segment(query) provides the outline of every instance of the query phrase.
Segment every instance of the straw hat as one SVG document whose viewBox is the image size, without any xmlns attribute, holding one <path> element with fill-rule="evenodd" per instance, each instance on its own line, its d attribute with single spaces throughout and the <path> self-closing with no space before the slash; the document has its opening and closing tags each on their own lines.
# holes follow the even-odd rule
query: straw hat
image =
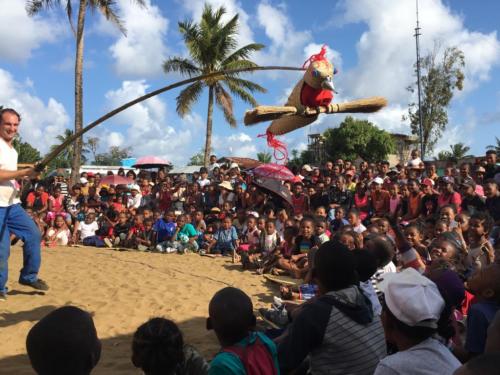
<svg viewBox="0 0 500 375">
<path fill-rule="evenodd" d="M 233 189 L 233 188 L 230 182 L 228 181 L 223 181 L 223 182 L 218 185 L 218 186 L 227 190 L 232 191 Z"/>
</svg>

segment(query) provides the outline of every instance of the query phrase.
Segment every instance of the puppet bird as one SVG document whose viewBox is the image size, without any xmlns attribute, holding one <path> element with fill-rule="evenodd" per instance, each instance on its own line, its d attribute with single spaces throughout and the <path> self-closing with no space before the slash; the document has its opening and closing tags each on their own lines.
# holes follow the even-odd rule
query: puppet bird
<svg viewBox="0 0 500 375">
<path fill-rule="evenodd" d="M 266 132 L 275 135 L 284 134 L 296 129 L 310 124 L 317 120 L 319 113 L 318 107 L 328 107 L 332 101 L 335 91 L 333 83 L 333 77 L 336 72 L 333 65 L 326 57 L 326 48 L 324 45 L 319 53 L 311 56 L 304 64 L 307 68 L 302 79 L 296 84 L 285 105 L 296 108 L 298 116 L 279 118 L 273 121 Z"/>
</svg>

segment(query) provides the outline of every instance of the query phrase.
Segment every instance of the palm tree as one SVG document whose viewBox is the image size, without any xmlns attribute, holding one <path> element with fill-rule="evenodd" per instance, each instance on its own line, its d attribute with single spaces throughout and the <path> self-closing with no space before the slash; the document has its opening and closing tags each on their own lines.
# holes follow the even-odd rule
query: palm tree
<svg viewBox="0 0 500 375">
<path fill-rule="evenodd" d="M 485 148 L 488 150 L 492 150 L 496 151 L 496 153 L 500 155 L 500 138 L 496 137 L 495 136 L 496 144 L 497 145 L 489 145 Z"/>
<path fill-rule="evenodd" d="M 272 159 L 272 155 L 268 152 L 259 152 L 258 154 L 257 152 L 257 157 L 258 161 L 262 162 L 263 163 L 270 163 Z"/>
<path fill-rule="evenodd" d="M 69 168 L 73 159 L 74 161 L 74 153 L 76 149 L 69 147 L 62 151 L 60 155 L 57 157 L 55 165 L 51 166 L 55 168 L 61 167 L 64 168 Z M 60 143 L 62 143 L 72 136 L 74 134 L 73 130 L 69 129 L 65 129 L 64 133 L 61 135 L 57 135 L 56 140 Z M 90 151 L 85 147 L 86 145 L 85 143 L 82 148 L 80 158 L 84 164 L 87 160 L 86 155 Z M 52 145 L 49 150 L 52 150 L 59 145 Z"/>
<path fill-rule="evenodd" d="M 462 143 L 456 143 L 458 144 L 450 145 L 450 150 L 452 151 L 442 151 L 438 153 L 437 160 L 444 160 L 449 161 L 456 162 L 460 160 L 472 156 L 466 153 L 468 153 L 471 147 L 466 146 Z"/>
<path fill-rule="evenodd" d="M 76 132 L 82 129 L 83 125 L 83 65 L 84 37 L 85 17 L 88 10 L 98 11 L 104 15 L 108 21 L 114 23 L 123 34 L 126 35 L 126 30 L 116 11 L 116 0 L 79 0 L 76 30 L 73 21 L 73 13 L 72 0 L 66 0 L 65 5 L 67 16 L 72 30 L 76 39 L 75 76 L 75 117 L 74 128 Z M 44 9 L 48 9 L 61 4 L 61 0 L 28 0 L 26 6 L 27 11 L 30 16 L 34 16 Z M 71 164 L 72 170 L 71 177 L 74 184 L 77 180 L 81 163 L 81 158 L 83 143 L 82 137 L 78 137 L 74 144 L 75 153 Z M 145 5 L 144 0 L 134 0 L 141 6 Z"/>
<path fill-rule="evenodd" d="M 221 21 L 226 11 L 224 7 L 213 10 L 211 6 L 206 4 L 199 23 L 191 21 L 179 22 L 178 25 L 191 58 L 171 57 L 163 63 L 164 72 L 177 72 L 190 77 L 200 74 L 204 74 L 231 69 L 257 66 L 248 58 L 252 52 L 261 50 L 264 46 L 261 44 L 253 43 L 237 49 L 238 14 L 225 23 Z M 199 98 L 204 88 L 208 87 L 208 105 L 204 154 L 204 166 L 208 165 L 211 147 L 213 106 L 214 96 L 217 105 L 223 112 L 225 119 L 233 127 L 237 126 L 233 111 L 233 101 L 230 93 L 237 96 L 253 106 L 257 104 L 251 93 L 255 91 L 266 92 L 264 88 L 253 82 L 241 78 L 236 74 L 225 74 L 221 71 L 221 75 L 193 83 L 182 90 L 177 98 L 177 113 L 182 117 L 189 113 L 193 105 Z"/>
</svg>

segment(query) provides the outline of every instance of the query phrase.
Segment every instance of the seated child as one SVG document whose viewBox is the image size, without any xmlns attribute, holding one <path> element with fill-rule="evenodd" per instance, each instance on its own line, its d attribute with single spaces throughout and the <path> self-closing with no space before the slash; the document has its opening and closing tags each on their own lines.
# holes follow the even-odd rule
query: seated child
<svg viewBox="0 0 500 375">
<path fill-rule="evenodd" d="M 330 240 L 329 236 L 327 233 L 328 230 L 327 225 L 326 219 L 322 217 L 317 217 L 316 220 L 315 230 L 315 234 L 318 238 L 320 242 L 321 245 L 325 242 Z"/>
<path fill-rule="evenodd" d="M 234 256 L 239 245 L 239 240 L 237 234 L 236 228 L 232 224 L 232 218 L 226 217 L 223 221 L 221 226 L 215 233 L 210 247 L 209 252 L 213 254 L 225 256 L 226 255 L 230 255 Z"/>
<path fill-rule="evenodd" d="M 491 231 L 494 223 L 491 217 L 487 213 L 479 212 L 473 215 L 472 214 L 469 224 L 469 236 L 470 247 L 465 262 L 468 271 L 471 273 L 478 269 L 495 262 L 495 253 L 493 247 L 488 239 L 490 231 Z"/>
<path fill-rule="evenodd" d="M 104 247 L 105 245 L 104 241 L 98 236 L 96 234 L 99 228 L 98 224 L 95 217 L 95 213 L 90 212 L 86 214 L 84 221 L 78 222 L 75 223 L 75 228 L 73 236 L 74 236 L 75 241 L 73 242 L 77 243 L 78 234 L 79 232 L 79 236 L 80 242 L 87 246 Z"/>
<path fill-rule="evenodd" d="M 175 216 L 173 211 L 166 211 L 163 217 L 156 220 L 153 228 L 157 234 L 157 244 L 156 249 L 160 252 L 165 252 L 168 247 L 170 241 L 172 241 L 174 235 L 176 230 L 176 224 L 174 221 Z"/>
<path fill-rule="evenodd" d="M 466 284 L 468 291 L 475 295 L 477 302 L 472 304 L 469 309 L 467 319 L 467 326 L 465 347 L 466 355 L 465 359 L 484 353 L 488 327 L 496 314 L 500 309 L 500 265 L 495 263 L 476 270 L 474 274 L 469 279 Z"/>
<path fill-rule="evenodd" d="M 359 234 L 363 233 L 366 229 L 366 228 L 362 223 L 360 218 L 359 211 L 356 209 L 352 209 L 348 211 L 347 219 L 349 223 L 353 228 L 352 230 Z"/>
<path fill-rule="evenodd" d="M 57 246 L 66 246 L 71 238 L 70 230 L 68 228 L 66 224 L 65 219 L 62 215 L 57 215 L 54 221 L 54 226 L 47 230 L 45 237 L 45 245 L 50 247 Z"/>
<path fill-rule="evenodd" d="M 136 249 L 137 245 L 136 238 L 139 232 L 145 231 L 144 230 L 143 218 L 142 214 L 136 214 L 133 218 L 133 223 L 130 227 L 125 242 L 124 240 L 123 246 L 127 248 Z"/>
<path fill-rule="evenodd" d="M 253 215 L 249 215 L 247 221 L 246 228 L 242 232 L 241 243 L 238 249 L 240 253 L 245 251 L 251 253 L 257 250 L 259 243 L 260 235 L 260 231 L 257 227 L 257 219 Z"/>
<path fill-rule="evenodd" d="M 335 233 L 339 230 L 344 226 L 349 224 L 349 223 L 345 218 L 345 212 L 344 208 L 340 207 L 338 207 L 335 211 L 335 217 L 330 223 L 330 232 Z"/>
<path fill-rule="evenodd" d="M 457 225 L 457 221 L 456 223 L 455 218 L 457 214 L 457 208 L 452 204 L 448 205 L 446 205 L 440 208 L 439 214 L 439 218 L 444 221 L 449 225 L 449 229 L 454 229 Z"/>
<path fill-rule="evenodd" d="M 443 233 L 451 231 L 450 230 L 450 226 L 447 221 L 441 219 L 436 221 L 434 227 L 434 231 L 433 231 L 435 238 Z"/>
<path fill-rule="evenodd" d="M 269 272 L 276 262 L 278 258 L 277 255 L 281 241 L 278 233 L 275 227 L 275 221 L 267 220 L 265 229 L 260 234 L 258 246 L 257 250 L 253 254 L 245 253 L 241 253 L 243 269 L 257 269 L 258 273 L 261 274 Z"/>
<path fill-rule="evenodd" d="M 118 217 L 118 221 L 113 228 L 111 235 L 110 241 L 105 241 L 107 246 L 109 247 L 121 245 L 121 246 L 126 247 L 127 245 L 127 239 L 129 231 L 131 226 L 126 213 L 121 211 Z"/>
<path fill-rule="evenodd" d="M 177 325 L 173 321 L 162 318 L 153 318 L 138 327 L 133 337 L 132 348 L 132 362 L 134 366 L 141 369 L 145 375 L 169 374 L 176 375 L 204 375 L 208 374 L 208 364 L 194 348 L 184 343 L 183 336 Z"/>
<path fill-rule="evenodd" d="M 93 320 L 90 314 L 74 306 L 64 306 L 49 313 L 31 328 L 27 336 L 26 343 L 27 352 L 32 366 L 36 373 L 40 375 L 60 375 L 64 374 L 81 375 L 88 375 L 99 361 L 101 353 L 101 343 L 97 335 Z"/>
<path fill-rule="evenodd" d="M 143 229 L 138 231 L 135 237 L 135 249 L 142 251 L 153 251 L 156 247 L 156 239 L 157 235 L 153 228 L 153 222 L 152 218 L 145 218 L 143 224 Z"/>
<path fill-rule="evenodd" d="M 253 306 L 250 298 L 241 290 L 231 287 L 226 287 L 215 294 L 209 303 L 209 317 L 207 321 L 207 329 L 213 329 L 222 348 L 210 364 L 209 374 L 213 375 L 230 374 L 238 375 L 243 374 L 250 374 L 275 375 L 279 373 L 277 352 L 275 344 L 263 334 L 255 331 L 256 319 L 253 312 Z"/>
<path fill-rule="evenodd" d="M 279 268 L 283 269 L 288 271 L 292 277 L 299 279 L 305 277 L 309 269 L 308 260 L 308 254 L 310 251 L 318 248 L 320 244 L 320 240 L 314 234 L 314 220 L 306 218 L 301 220 L 300 233 L 296 238 L 293 251 L 290 259 L 280 258 L 278 261 Z"/>
<path fill-rule="evenodd" d="M 405 227 L 404 232 L 407 240 L 410 245 L 418 252 L 420 256 L 426 263 L 430 262 L 430 256 L 427 250 L 427 247 L 422 243 L 423 239 L 423 234 L 421 229 L 419 225 L 413 223 Z"/>
<path fill-rule="evenodd" d="M 199 247 L 197 241 L 198 233 L 192 224 L 188 222 L 186 215 L 178 215 L 176 223 L 177 224 L 176 229 L 174 236 L 173 246 L 179 253 L 194 252 L 198 251 Z"/>
<path fill-rule="evenodd" d="M 315 282 L 319 288 L 319 296 L 302 305 L 285 332 L 279 339 L 278 348 L 280 368 L 281 373 L 288 374 L 298 369 L 307 357 L 309 361 L 309 373 L 314 374 L 372 374 L 379 361 L 386 355 L 386 345 L 380 319 L 374 315 L 369 301 L 359 289 L 355 255 L 343 245 L 337 242 L 329 241 L 322 245 L 316 252 L 312 271 Z"/>
</svg>

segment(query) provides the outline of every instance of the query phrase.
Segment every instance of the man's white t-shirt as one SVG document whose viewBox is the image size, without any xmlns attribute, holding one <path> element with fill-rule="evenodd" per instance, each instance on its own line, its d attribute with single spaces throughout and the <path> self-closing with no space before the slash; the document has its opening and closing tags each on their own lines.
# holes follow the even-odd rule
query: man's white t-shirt
<svg viewBox="0 0 500 375">
<path fill-rule="evenodd" d="M 0 138 L 0 170 L 13 171 L 17 171 L 17 164 L 18 156 L 17 152 L 14 147 L 9 146 L 4 139 Z M 6 207 L 20 202 L 17 196 L 16 181 L 14 180 L 8 180 L 4 181 L 0 181 L 0 207 Z"/>
<path fill-rule="evenodd" d="M 99 229 L 98 223 L 95 221 L 91 222 L 93 223 L 87 224 L 83 221 L 79 223 L 80 235 L 80 239 L 82 240 L 86 238 L 87 237 L 94 236 L 96 231 Z"/>
</svg>

